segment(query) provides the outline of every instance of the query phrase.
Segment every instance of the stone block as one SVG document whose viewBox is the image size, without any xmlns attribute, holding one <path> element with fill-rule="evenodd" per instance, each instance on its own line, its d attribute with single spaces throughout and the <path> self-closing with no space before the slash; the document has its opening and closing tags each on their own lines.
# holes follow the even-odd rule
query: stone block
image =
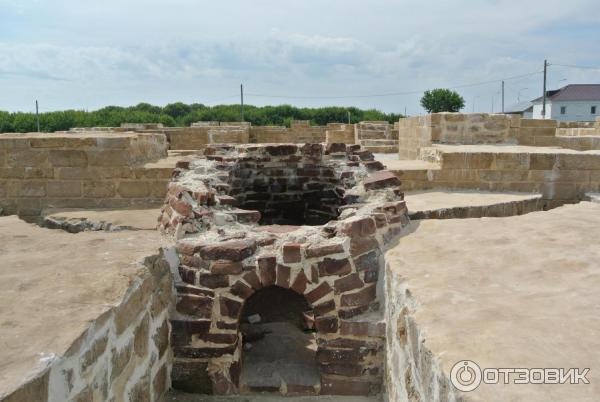
<svg viewBox="0 0 600 402">
<path fill-rule="evenodd" d="M 142 358 L 146 355 L 148 350 L 149 334 L 149 321 L 150 323 L 149 315 L 146 313 L 134 331 L 134 347 L 133 347 L 135 355 Z"/>
<path fill-rule="evenodd" d="M 339 230 L 338 232 L 349 236 L 353 238 L 369 236 L 376 232 L 376 225 L 374 219 L 371 217 L 354 217 L 346 219 L 340 223 Z"/>
<path fill-rule="evenodd" d="M 329 300 L 327 301 L 322 303 L 314 306 L 313 309 L 315 316 L 321 316 L 326 314 L 335 310 L 336 305 L 334 300 Z"/>
<path fill-rule="evenodd" d="M 229 276 L 220 274 L 205 274 L 201 273 L 199 276 L 199 284 L 206 287 L 211 289 L 224 288 L 229 286 Z"/>
<path fill-rule="evenodd" d="M 0 167 L 5 165 L 10 168 L 40 168 L 47 167 L 48 153 L 44 151 L 33 150 L 29 149 L 12 149 L 7 151 L 1 150 L 0 155 Z"/>
<path fill-rule="evenodd" d="M 334 291 L 333 290 L 330 285 L 326 282 L 322 282 L 321 284 L 312 290 L 306 293 L 305 297 L 309 304 L 313 304 L 317 301 L 323 298 L 327 295 Z"/>
<path fill-rule="evenodd" d="M 201 248 L 200 253 L 202 258 L 210 260 L 216 260 L 223 259 L 233 261 L 240 261 L 254 254 L 256 247 L 256 242 L 253 240 L 232 240 L 208 245 Z"/>
<path fill-rule="evenodd" d="M 287 266 L 279 264 L 278 263 L 277 268 L 276 285 L 280 287 L 285 289 L 289 288 L 290 284 L 290 282 L 291 268 Z"/>
<path fill-rule="evenodd" d="M 296 243 L 284 243 L 282 247 L 283 253 L 283 263 L 296 263 L 301 262 L 302 258 L 301 252 L 302 250 L 302 244 Z"/>
<path fill-rule="evenodd" d="M 116 196 L 116 184 L 111 181 L 83 181 L 82 190 L 83 196 L 89 198 L 111 198 Z"/>
<path fill-rule="evenodd" d="M 348 259 L 339 259 L 325 258 L 324 260 L 317 263 L 318 272 L 320 277 L 327 276 L 331 276 L 335 275 L 339 276 L 347 274 L 351 272 L 352 268 Z"/>
<path fill-rule="evenodd" d="M 370 175 L 370 176 L 363 180 L 363 185 L 366 191 L 382 189 L 389 187 L 400 186 L 401 184 L 400 180 L 392 172 L 385 170 L 381 171 L 375 172 Z"/>
<path fill-rule="evenodd" d="M 349 321 L 341 320 L 340 325 L 340 335 L 360 336 L 377 337 L 381 338 L 385 337 L 385 322 Z"/>
<path fill-rule="evenodd" d="M 334 281 L 334 286 L 335 293 L 342 293 L 363 287 L 364 284 L 360 277 L 358 273 L 355 273 L 348 275 Z"/>
<path fill-rule="evenodd" d="M 315 327 L 319 333 L 336 333 L 338 329 L 338 317 L 315 317 Z"/>
<path fill-rule="evenodd" d="M 148 197 L 150 193 L 148 183 L 139 181 L 122 181 L 118 183 L 117 191 L 118 195 L 124 198 L 144 198 Z"/>
<path fill-rule="evenodd" d="M 238 318 L 242 308 L 242 303 L 234 299 L 221 295 L 219 299 L 220 312 L 222 316 L 224 316 L 237 319 Z"/>
<path fill-rule="evenodd" d="M 131 359 L 133 348 L 133 344 L 130 342 L 120 349 L 112 348 L 111 355 L 111 373 L 110 378 L 112 382 L 122 373 L 127 365 Z"/>
<path fill-rule="evenodd" d="M 248 298 L 254 293 L 254 289 L 246 284 L 240 280 L 238 280 L 232 285 L 230 290 L 232 294 L 237 296 L 243 299 L 247 299 Z"/>
<path fill-rule="evenodd" d="M 49 181 L 46 186 L 47 190 L 47 197 L 81 197 L 82 193 L 82 181 Z"/>
<path fill-rule="evenodd" d="M 260 279 L 263 286 L 270 286 L 275 284 L 276 280 L 276 257 L 272 255 L 264 255 L 266 256 L 261 256 L 257 259 L 259 274 Z"/>
<path fill-rule="evenodd" d="M 342 295 L 340 301 L 342 307 L 346 307 L 363 306 L 368 304 L 375 300 L 376 296 L 376 290 L 375 286 L 371 285 L 353 293 L 347 293 Z"/>
<path fill-rule="evenodd" d="M 315 258 L 322 257 L 328 255 L 336 254 L 344 252 L 343 246 L 340 242 L 335 244 L 319 245 L 313 245 L 309 246 L 306 250 L 306 258 Z"/>
<path fill-rule="evenodd" d="M 176 310 L 180 313 L 195 316 L 201 318 L 210 318 L 212 313 L 213 303 L 214 298 L 206 296 L 184 294 L 178 296 L 176 306 Z"/>
<path fill-rule="evenodd" d="M 303 269 L 297 275 L 292 284 L 290 288 L 299 294 L 304 294 L 305 291 L 308 283 L 308 279 L 305 274 Z"/>
<path fill-rule="evenodd" d="M 23 181 L 25 182 L 18 183 L 16 189 L 18 189 L 18 196 L 23 197 L 44 197 L 47 195 L 46 188 L 46 183 L 42 181 Z"/>
<path fill-rule="evenodd" d="M 88 156 L 86 152 L 79 150 L 50 150 L 48 154 L 49 156 L 49 161 L 52 167 L 78 167 L 82 168 L 88 166 Z"/>
<path fill-rule="evenodd" d="M 217 260 L 212 263 L 210 269 L 211 273 L 216 274 L 233 275 L 237 275 L 242 273 L 242 263 L 238 261 Z"/>
<path fill-rule="evenodd" d="M 131 157 L 129 151 L 125 150 L 97 150 L 88 152 L 88 164 L 91 166 L 105 166 L 109 167 L 116 166 L 129 166 Z"/>
</svg>

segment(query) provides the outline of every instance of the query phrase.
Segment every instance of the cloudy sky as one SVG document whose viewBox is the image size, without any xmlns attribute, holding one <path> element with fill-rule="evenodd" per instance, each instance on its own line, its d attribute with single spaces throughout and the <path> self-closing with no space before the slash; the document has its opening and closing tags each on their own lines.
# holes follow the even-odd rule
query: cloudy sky
<svg viewBox="0 0 600 402">
<path fill-rule="evenodd" d="M 42 111 L 70 108 L 91 110 L 107 105 L 128 105 L 145 102 L 162 105 L 177 101 L 211 104 L 239 102 L 239 83 L 244 83 L 247 103 L 259 105 L 289 103 L 301 106 L 346 105 L 376 108 L 390 112 L 422 113 L 418 101 L 423 90 L 438 87 L 455 87 L 467 100 L 466 110 L 487 111 L 499 111 L 500 83 L 474 84 L 518 76 L 506 81 L 506 105 L 536 97 L 541 93 L 543 59 L 555 64 L 600 67 L 600 14 L 597 0 L 385 0 L 218 0 L 208 1 L 176 0 L 0 0 L 0 110 L 33 110 L 34 100 L 39 99 Z M 600 70 L 550 66 L 549 88 L 571 83 L 600 83 Z"/>
</svg>

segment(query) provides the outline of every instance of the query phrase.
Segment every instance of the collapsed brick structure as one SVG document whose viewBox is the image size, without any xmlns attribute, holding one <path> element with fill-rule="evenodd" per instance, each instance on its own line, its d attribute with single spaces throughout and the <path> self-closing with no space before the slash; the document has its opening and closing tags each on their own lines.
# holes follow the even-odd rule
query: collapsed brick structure
<svg viewBox="0 0 600 402">
<path fill-rule="evenodd" d="M 364 395 L 380 392 L 383 374 L 385 324 L 379 302 L 382 290 L 383 248 L 409 221 L 398 178 L 374 161 L 372 154 L 356 145 L 334 144 L 267 144 L 262 145 L 218 145 L 206 148 L 206 159 L 181 162 L 175 171 L 159 221 L 160 230 L 178 239 L 177 248 L 180 258 L 176 312 L 171 318 L 173 347 L 175 358 L 172 375 L 173 387 L 190 391 L 231 394 L 240 392 L 240 373 L 243 367 L 240 317 L 245 301 L 255 293 L 272 286 L 289 289 L 303 296 L 312 308 L 317 346 L 316 357 L 321 377 L 319 384 L 287 383 L 278 388 L 282 394 L 331 394 Z M 247 384 L 243 391 L 261 391 Z M 237 208 L 242 205 L 253 210 Z"/>
</svg>

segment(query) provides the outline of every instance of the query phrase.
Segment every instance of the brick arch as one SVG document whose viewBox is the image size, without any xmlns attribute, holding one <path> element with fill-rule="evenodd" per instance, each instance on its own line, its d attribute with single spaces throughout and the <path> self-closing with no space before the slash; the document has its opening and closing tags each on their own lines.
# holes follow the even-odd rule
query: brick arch
<svg viewBox="0 0 600 402">
<path fill-rule="evenodd" d="M 206 153 L 210 163 L 205 161 L 179 166 L 163 207 L 160 226 L 163 232 L 172 233 L 178 238 L 177 249 L 180 259 L 179 273 L 183 283 L 177 285 L 177 312 L 172 318 L 172 345 L 175 357 L 172 379 L 174 387 L 211 383 L 211 393 L 234 394 L 238 391 L 241 349 L 239 319 L 245 301 L 264 286 L 277 286 L 290 289 L 304 296 L 315 312 L 317 355 L 321 376 L 320 394 L 358 395 L 372 393 L 382 382 L 384 325 L 376 314 L 364 314 L 377 311 L 376 286 L 382 266 L 382 247 L 408 223 L 407 212 L 397 177 L 382 168 L 381 163 L 372 160 L 372 155 L 355 145 L 331 144 L 324 150 L 320 143 L 301 146 L 287 144 L 263 146 L 249 145 Z M 321 226 L 296 227 L 290 231 L 255 225 L 261 217 L 258 211 L 235 208 L 235 184 L 230 173 L 234 167 L 264 172 L 278 185 L 294 176 L 294 181 L 301 182 L 304 190 L 316 190 L 324 182 L 339 185 L 345 200 L 338 219 Z M 209 184 L 190 176 L 197 166 L 214 175 Z M 370 197 L 360 204 L 362 192 L 386 192 L 382 197 Z M 199 183 L 183 186 L 184 177 Z M 247 193 L 266 191 L 260 186 Z M 235 222 L 220 229 L 221 222 Z M 197 380 L 207 375 L 206 382 Z M 203 392 L 189 387 L 188 391 Z"/>
</svg>

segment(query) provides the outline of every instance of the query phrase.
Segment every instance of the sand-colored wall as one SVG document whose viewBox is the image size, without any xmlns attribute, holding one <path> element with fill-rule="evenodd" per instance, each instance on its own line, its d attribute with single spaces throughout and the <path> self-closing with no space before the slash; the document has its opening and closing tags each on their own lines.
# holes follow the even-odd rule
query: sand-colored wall
<svg viewBox="0 0 600 402">
<path fill-rule="evenodd" d="M 501 149 L 483 149 L 476 152 L 468 152 L 464 150 L 440 150 L 433 147 L 421 149 L 421 158 L 438 164 L 440 168 L 397 172 L 405 191 L 439 188 L 456 189 L 476 189 L 490 191 L 536 192 L 542 194 L 544 199 L 551 201 L 552 205 L 558 205 L 582 199 L 585 193 L 600 191 L 600 151 L 589 151 L 583 154 L 567 150 L 563 152 L 551 149 L 534 152 L 523 150 L 512 152 L 505 152 Z"/>
<path fill-rule="evenodd" d="M 46 134 L 32 133 L 28 134 L 4 134 L 0 136 L 0 204 L 3 214 L 18 214 L 24 216 L 36 216 L 46 207 L 68 208 L 73 207 L 93 208 L 104 207 L 124 207 L 162 202 L 171 171 L 144 168 L 145 164 L 167 156 L 167 144 L 164 134 L 114 133 L 62 133 Z"/>
<path fill-rule="evenodd" d="M 600 149 L 600 138 L 596 139 L 576 138 L 564 139 L 565 136 L 575 137 L 584 133 L 588 136 L 600 136 L 600 132 L 586 125 L 578 123 L 558 123 L 554 120 L 545 120 L 523 119 L 515 115 L 473 113 L 475 114 L 449 113 L 435 113 L 427 115 L 400 119 L 399 124 L 399 158 L 405 160 L 418 159 L 420 148 L 435 144 L 473 145 L 492 144 L 540 146 L 545 147 L 561 147 L 578 150 Z"/>
</svg>

